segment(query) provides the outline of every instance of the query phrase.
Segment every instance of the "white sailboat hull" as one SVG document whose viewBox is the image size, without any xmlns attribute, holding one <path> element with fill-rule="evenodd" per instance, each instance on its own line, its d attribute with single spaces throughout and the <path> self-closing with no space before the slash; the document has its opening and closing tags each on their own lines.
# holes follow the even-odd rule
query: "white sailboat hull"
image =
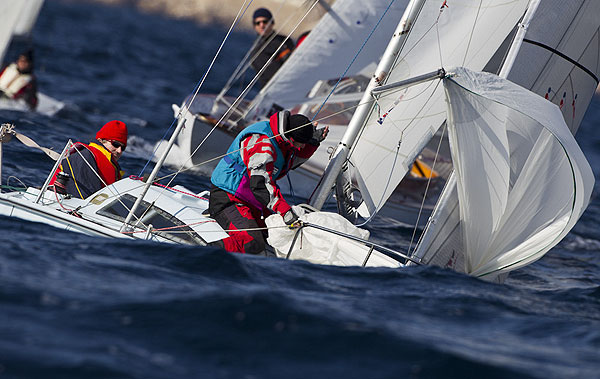
<svg viewBox="0 0 600 379">
<path fill-rule="evenodd" d="M 127 205 L 141 191 L 144 183 L 133 178 L 125 178 L 99 191 L 85 200 L 59 195 L 50 190 L 46 191 L 38 203 L 34 202 L 40 193 L 38 189 L 30 187 L 23 192 L 19 191 L 0 194 L 0 215 L 47 224 L 57 228 L 86 234 L 113 238 L 146 239 L 161 242 L 192 244 L 205 244 L 228 237 L 217 223 L 203 214 L 208 209 L 208 199 L 188 192 L 183 188 L 168 188 L 152 186 L 145 199 L 152 208 L 139 216 L 141 222 L 125 231 L 121 230 Z"/>
</svg>

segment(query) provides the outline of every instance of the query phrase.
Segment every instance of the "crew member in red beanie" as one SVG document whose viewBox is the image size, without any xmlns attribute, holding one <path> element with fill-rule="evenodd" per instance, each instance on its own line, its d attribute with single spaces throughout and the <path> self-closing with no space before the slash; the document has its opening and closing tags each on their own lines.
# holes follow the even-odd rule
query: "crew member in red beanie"
<svg viewBox="0 0 600 379">
<path fill-rule="evenodd" d="M 125 122 L 114 120 L 105 124 L 96 134 L 96 140 L 86 145 L 78 141 L 63 161 L 50 183 L 59 193 L 72 195 L 84 199 L 106 186 L 122 178 L 123 173 L 117 162 L 127 146 L 128 131 Z"/>
</svg>

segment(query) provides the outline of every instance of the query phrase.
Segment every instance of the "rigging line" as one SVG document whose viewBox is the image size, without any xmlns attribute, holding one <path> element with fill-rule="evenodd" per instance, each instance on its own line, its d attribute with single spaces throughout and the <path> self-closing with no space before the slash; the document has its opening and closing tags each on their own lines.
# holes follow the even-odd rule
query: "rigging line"
<svg viewBox="0 0 600 379">
<path fill-rule="evenodd" d="M 402 56 L 399 55 L 402 51 L 406 45 L 406 40 L 401 50 L 399 51 L 395 61 L 390 70 L 390 72 L 394 70 L 399 62 L 405 61 L 407 56 L 414 50 L 436 25 L 438 22 L 439 18 L 439 14 L 435 22 L 424 32 L 420 38 L 415 41 L 414 45 Z M 412 30 L 412 26 L 408 31 L 409 34 Z M 441 15 L 441 10 L 440 13 Z M 389 74 L 388 77 L 389 79 Z"/>
<path fill-rule="evenodd" d="M 477 22 L 479 18 L 479 14 L 481 9 L 483 0 L 480 0 L 480 4 L 479 4 L 473 25 L 471 32 L 469 36 L 469 40 L 467 46 L 465 50 L 465 54 L 464 56 L 462 65 L 464 66 L 465 64 L 472 39 Z"/>
<path fill-rule="evenodd" d="M 250 89 L 251 89 L 262 74 L 268 65 L 270 65 L 277 53 L 295 31 L 298 27 L 319 2 L 321 0 L 316 0 L 304 15 L 289 34 L 288 34 L 286 38 L 280 45 L 276 51 L 254 77 L 248 85 L 224 114 L 218 122 L 219 123 L 230 120 L 236 110 L 241 98 L 245 98 Z M 241 117 L 232 122 L 236 124 L 246 117 L 249 112 L 249 110 L 256 105 L 250 104 L 248 109 L 243 110 Z M 267 85 L 260 90 L 264 92 L 269 86 L 267 82 Z M 266 43 L 263 47 L 263 50 L 266 46 Z"/>
<path fill-rule="evenodd" d="M 273 39 L 277 36 L 280 31 L 286 27 L 294 15 L 294 12 L 289 15 L 278 29 L 273 32 L 258 51 L 254 53 L 250 59 L 248 59 L 249 55 L 253 53 L 255 48 L 263 36 L 258 35 L 253 44 L 244 57 L 226 84 L 217 96 L 217 99 L 222 98 L 227 91 L 232 87 L 232 83 L 240 78 L 246 72 L 253 62 L 263 51 Z M 277 17 L 281 9 L 288 0 L 284 0 L 280 5 L 278 9 L 274 12 Z M 274 20 L 275 16 L 271 19 Z"/>
<path fill-rule="evenodd" d="M 439 23 L 437 20 L 435 24 L 436 26 L 436 30 L 437 40 L 438 50 L 440 62 L 440 67 L 444 67 L 443 61 L 443 57 L 441 47 L 441 43 L 439 29 Z M 441 16 L 441 12 L 440 10 L 440 14 Z M 439 17 L 438 15 L 438 19 L 439 21 Z"/>
<path fill-rule="evenodd" d="M 225 43 L 228 39 L 231 33 L 241 18 L 240 14 L 241 12 L 243 16 L 253 1 L 254 0 L 250 0 L 250 1 L 244 10 L 244 6 L 248 0 L 244 0 L 244 2 L 238 12 L 234 20 L 211 62 L 200 81 L 196 85 L 193 95 L 189 102 L 180 108 L 178 114 L 174 119 L 169 127 L 161 139 L 161 141 L 165 139 L 168 132 L 172 129 L 176 122 L 182 115 L 182 110 L 190 111 L 188 109 L 193 103 L 207 76 L 211 70 Z M 152 158 L 161 144 L 161 142 L 155 148 L 151 156 L 146 163 L 139 175 L 139 176 L 143 176 L 143 172 L 151 161 Z"/>
<path fill-rule="evenodd" d="M 242 149 L 238 149 L 231 152 L 216 156 L 207 160 L 186 168 L 181 168 L 178 172 L 169 174 L 158 178 L 154 181 L 159 181 L 173 176 L 178 174 L 179 172 L 183 172 L 191 170 L 195 168 L 195 167 L 199 167 L 210 163 L 229 155 L 239 152 Z M 335 116 L 341 113 L 343 113 L 353 108 L 355 108 L 363 104 L 367 104 L 375 100 L 370 100 L 363 103 L 359 103 L 355 105 L 345 108 L 339 111 L 326 116 L 324 116 L 314 121 L 319 122 Z M 382 94 L 379 98 L 389 96 L 392 94 Z"/>
<path fill-rule="evenodd" d="M 209 163 L 222 158 L 228 155 L 236 153 L 242 150 L 238 149 L 230 153 L 226 153 L 207 160 L 203 162 L 199 163 L 187 168 L 180 170 L 180 172 L 184 172 L 192 169 L 197 166 L 202 166 Z M 374 100 L 370 100 L 364 103 L 359 103 L 355 105 L 345 108 L 339 111 L 326 116 L 324 116 L 315 121 L 319 122 L 335 116 L 339 114 L 347 111 L 350 109 L 355 108 L 363 104 L 367 104 Z M 164 176 L 155 179 L 155 182 L 171 177 L 178 173 L 171 173 Z M 112 196 L 109 196 L 106 200 L 111 199 L 120 195 L 113 192 Z M 134 190 L 145 186 L 145 183 L 140 185 L 132 188 L 129 190 Z M 390 96 L 390 94 L 383 94 L 379 97 L 385 97 Z M 81 208 L 88 206 L 87 204 Z M 299 126 L 299 128 L 303 126 Z"/>
<path fill-rule="evenodd" d="M 387 13 L 391 7 L 395 0 L 391 0 L 388 6 L 380 17 L 375 26 L 371 30 L 369 34 L 365 40 L 364 40 L 362 45 L 349 64 L 346 68 L 342 75 L 338 79 L 338 80 L 325 99 L 311 120 L 312 122 L 316 118 L 329 98 L 333 93 L 352 65 L 356 60 L 379 25 L 383 18 Z"/>
<path fill-rule="evenodd" d="M 598 84 L 600 79 L 589 69 L 583 65 L 572 58 L 562 53 L 556 49 L 537 41 L 531 40 L 524 37 L 523 41 L 549 51 L 550 52 L 557 55 L 562 58 L 571 63 L 582 70 L 587 74 Z"/>
<path fill-rule="evenodd" d="M 210 136 L 214 131 L 228 115 L 228 114 L 237 104 L 240 100 L 245 95 L 258 79 L 259 76 L 263 73 L 266 68 L 273 60 L 277 53 L 289 38 L 293 34 L 300 24 L 308 15 L 317 4 L 321 0 L 315 0 L 313 4 L 310 8 L 304 15 L 296 24 L 294 28 L 290 32 L 275 52 L 261 69 L 254 77 L 252 81 L 247 86 L 243 93 L 238 96 L 232 105 L 218 121 L 190 155 L 190 157 L 183 163 L 179 169 L 174 175 L 169 184 L 172 182 L 178 173 L 184 171 L 184 167 L 186 164 Z"/>
<path fill-rule="evenodd" d="M 120 192 L 115 193 L 111 187 L 105 182 L 99 174 L 81 153 L 80 150 L 75 148 L 74 150 L 78 153 L 81 158 L 86 164 L 89 168 L 97 177 L 108 191 L 111 192 L 112 196 L 116 198 L 119 203 L 126 209 L 130 212 L 130 208 L 125 205 L 120 198 Z M 84 208 L 90 205 L 92 203 L 88 202 L 88 203 L 80 207 L 79 209 Z M 72 143 L 69 149 L 76 147 Z M 139 223 L 142 221 L 134 215 Z M 74 172 L 71 170 L 72 174 Z M 83 200 L 83 195 L 82 198 Z"/>
<path fill-rule="evenodd" d="M 442 134 L 440 137 L 434 158 L 433 165 L 432 163 L 431 170 L 432 174 L 429 176 L 425 190 L 422 202 L 417 216 L 417 220 L 415 224 L 409 245 L 408 251 L 407 252 L 410 257 L 411 255 L 411 250 L 416 233 L 417 229 L 417 226 L 419 223 L 424 205 L 433 175 L 433 173 L 435 170 L 435 166 L 438 159 L 439 153 L 441 146 L 447 128 L 447 124 L 444 120 L 444 126 L 442 129 Z M 415 247 L 419 244 L 423 236 L 422 233 Z"/>
<path fill-rule="evenodd" d="M 401 130 L 400 140 L 397 147 L 392 166 L 392 170 L 388 176 L 388 180 L 378 204 L 375 209 L 375 212 L 363 223 L 358 226 L 362 226 L 371 221 L 374 216 L 379 212 L 387 200 L 387 198 L 384 200 L 392 175 L 393 175 L 395 166 L 402 140 L 403 134 L 407 129 L 417 118 L 431 99 L 436 91 L 441 81 L 442 80 L 438 80 L 436 86 L 429 97 L 424 103 L 418 111 L 414 118 L 413 117 L 405 128 Z M 396 129 L 400 130 L 392 119 L 392 123 L 396 128 Z M 432 85 L 429 83 L 428 87 Z M 424 90 L 421 94 L 425 92 Z M 432 83 L 436 81 L 432 81 Z"/>
</svg>

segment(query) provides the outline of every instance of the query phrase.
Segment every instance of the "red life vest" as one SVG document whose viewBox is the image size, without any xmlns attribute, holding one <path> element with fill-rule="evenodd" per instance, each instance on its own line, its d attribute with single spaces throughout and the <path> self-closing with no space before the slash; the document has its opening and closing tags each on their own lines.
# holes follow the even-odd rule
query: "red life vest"
<svg viewBox="0 0 600 379">
<path fill-rule="evenodd" d="M 70 149 L 69 155 L 76 153 L 76 151 L 84 148 L 88 149 L 94 156 L 98 170 L 98 173 L 102 180 L 107 186 L 122 178 L 122 172 L 117 164 L 112 162 L 110 153 L 101 145 L 94 143 L 87 145 L 80 142 L 76 142 L 71 150 Z M 62 163 L 55 173 L 49 184 L 52 185 L 56 180 L 58 173 L 65 170 L 63 170 Z"/>
</svg>

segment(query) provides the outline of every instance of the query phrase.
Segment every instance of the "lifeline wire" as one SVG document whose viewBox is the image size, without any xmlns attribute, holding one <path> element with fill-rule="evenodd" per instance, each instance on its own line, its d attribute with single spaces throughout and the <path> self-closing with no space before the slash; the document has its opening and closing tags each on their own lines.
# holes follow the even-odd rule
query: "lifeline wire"
<svg viewBox="0 0 600 379">
<path fill-rule="evenodd" d="M 373 28 L 372 29 L 360 48 L 341 76 L 340 77 L 323 102 L 311 120 L 312 122 L 316 118 L 329 98 L 333 93 L 337 87 L 359 55 L 379 25 L 383 18 L 391 7 L 395 0 L 392 0 Z"/>
</svg>

